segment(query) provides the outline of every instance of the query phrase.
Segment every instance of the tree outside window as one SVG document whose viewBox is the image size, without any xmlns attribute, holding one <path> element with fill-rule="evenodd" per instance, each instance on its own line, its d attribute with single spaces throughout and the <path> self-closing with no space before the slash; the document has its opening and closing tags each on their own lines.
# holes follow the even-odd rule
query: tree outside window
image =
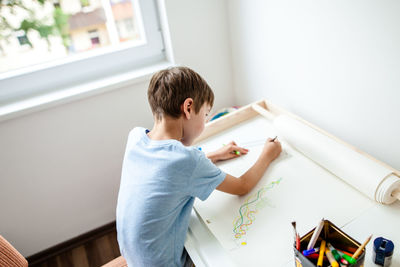
<svg viewBox="0 0 400 267">
<path fill-rule="evenodd" d="M 66 57 L 70 55 L 106 46 L 115 45 L 125 41 L 140 40 L 141 36 L 137 27 L 135 12 L 133 8 L 132 0 L 123 0 L 119 1 L 111 0 L 18 0 L 12 1 L 0 0 L 0 73 L 27 66 Z"/>
</svg>

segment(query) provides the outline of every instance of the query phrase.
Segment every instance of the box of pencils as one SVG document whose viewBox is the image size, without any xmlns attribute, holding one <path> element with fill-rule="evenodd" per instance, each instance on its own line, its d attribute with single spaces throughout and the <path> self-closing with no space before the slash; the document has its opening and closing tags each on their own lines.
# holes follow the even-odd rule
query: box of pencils
<svg viewBox="0 0 400 267">
<path fill-rule="evenodd" d="M 298 238 L 294 241 L 295 264 L 296 267 L 326 267 L 330 266 L 335 267 L 343 266 L 360 267 L 364 266 L 365 250 L 365 244 L 361 244 L 352 238 L 328 220 L 322 219 L 319 225 L 303 236 L 301 238 L 296 234 Z"/>
</svg>

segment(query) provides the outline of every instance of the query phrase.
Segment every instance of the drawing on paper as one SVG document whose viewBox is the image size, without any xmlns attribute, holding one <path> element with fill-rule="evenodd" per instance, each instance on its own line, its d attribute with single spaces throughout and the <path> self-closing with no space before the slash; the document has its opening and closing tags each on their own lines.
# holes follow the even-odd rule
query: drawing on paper
<svg viewBox="0 0 400 267">
<path fill-rule="evenodd" d="M 247 231 L 252 224 L 255 220 L 255 214 L 261 209 L 267 205 L 266 193 L 281 182 L 282 178 L 281 178 L 276 181 L 274 181 L 265 186 L 260 189 L 255 193 L 247 198 L 245 202 L 240 206 L 239 211 L 239 215 L 233 222 L 233 230 L 235 242 L 239 245 L 243 246 L 247 245 L 246 237 Z"/>
</svg>

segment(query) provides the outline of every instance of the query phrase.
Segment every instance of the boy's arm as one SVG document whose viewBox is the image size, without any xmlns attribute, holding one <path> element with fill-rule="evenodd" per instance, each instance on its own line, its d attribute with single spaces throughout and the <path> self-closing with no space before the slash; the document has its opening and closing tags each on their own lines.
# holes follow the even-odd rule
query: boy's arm
<svg viewBox="0 0 400 267">
<path fill-rule="evenodd" d="M 261 154 L 256 162 L 248 171 L 238 178 L 231 175 L 227 174 L 225 180 L 215 189 L 228 193 L 238 195 L 244 195 L 251 191 L 251 190 L 258 182 L 260 180 L 270 164 L 274 159 L 278 157 L 282 149 L 279 141 L 270 141 L 273 139 L 268 139 Z"/>
</svg>

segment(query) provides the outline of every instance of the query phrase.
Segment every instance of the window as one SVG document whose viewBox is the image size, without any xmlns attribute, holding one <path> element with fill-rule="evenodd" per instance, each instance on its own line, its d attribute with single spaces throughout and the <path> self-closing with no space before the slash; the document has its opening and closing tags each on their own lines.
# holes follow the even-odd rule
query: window
<svg viewBox="0 0 400 267">
<path fill-rule="evenodd" d="M 0 22 L 0 33 L 3 38 L 0 39 L 0 106 L 28 98 L 67 88 L 98 79 L 133 70 L 165 59 L 164 46 L 160 26 L 156 0 L 57 0 L 44 0 L 42 5 L 39 1 L 21 1 L 27 3 L 24 10 L 17 7 L 13 10 L 3 5 L 0 10 L 3 19 Z M 15 48 L 15 42 L 21 46 L 30 47 L 22 52 Z M 11 29 L 17 27 L 21 28 L 16 35 Z M 7 28 L 7 24 L 14 26 Z M 6 35 L 8 40 L 3 39 Z"/>
</svg>

